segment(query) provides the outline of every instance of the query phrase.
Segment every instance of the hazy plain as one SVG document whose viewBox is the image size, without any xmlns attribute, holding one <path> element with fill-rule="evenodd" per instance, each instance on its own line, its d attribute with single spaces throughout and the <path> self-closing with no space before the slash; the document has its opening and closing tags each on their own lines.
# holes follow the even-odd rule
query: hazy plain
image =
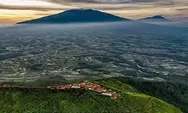
<svg viewBox="0 0 188 113">
<path fill-rule="evenodd" d="M 85 79 L 95 78 L 96 79 L 105 77 L 126 76 L 138 77 L 147 80 L 155 80 L 162 81 L 167 80 L 184 83 L 188 80 L 188 30 L 183 28 L 147 24 L 139 22 L 116 22 L 112 23 L 103 23 L 81 24 L 43 25 L 45 24 L 37 25 L 18 25 L 0 29 L 0 82 L 23 82 L 34 81 L 40 79 L 51 79 L 49 78 L 59 76 L 66 80 Z"/>
</svg>

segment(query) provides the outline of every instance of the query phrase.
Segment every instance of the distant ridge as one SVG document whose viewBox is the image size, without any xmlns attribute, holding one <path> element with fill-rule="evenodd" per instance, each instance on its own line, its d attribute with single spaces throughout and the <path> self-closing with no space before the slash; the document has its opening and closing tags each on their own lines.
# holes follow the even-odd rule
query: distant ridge
<svg viewBox="0 0 188 113">
<path fill-rule="evenodd" d="M 155 16 L 144 18 L 138 20 L 140 21 L 144 21 L 157 22 L 161 22 L 170 21 L 164 17 L 160 15 L 155 15 Z"/>
<path fill-rule="evenodd" d="M 82 23 L 99 22 L 106 22 L 123 21 L 129 21 L 129 19 L 124 18 L 120 17 L 110 14 L 96 10 L 90 9 L 70 9 L 72 10 L 67 10 L 63 12 L 56 14 L 40 18 L 26 21 L 20 22 L 16 24 L 50 24 L 67 23 Z"/>
</svg>

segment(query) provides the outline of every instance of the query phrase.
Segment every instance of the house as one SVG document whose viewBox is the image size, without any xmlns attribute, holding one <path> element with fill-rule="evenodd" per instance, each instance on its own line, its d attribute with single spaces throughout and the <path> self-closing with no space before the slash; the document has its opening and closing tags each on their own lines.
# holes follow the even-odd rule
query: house
<svg viewBox="0 0 188 113">
<path fill-rule="evenodd" d="M 111 97 L 113 94 L 111 93 L 102 93 L 102 95 L 109 96 Z"/>
<path fill-rule="evenodd" d="M 76 89 L 80 89 L 82 87 L 78 86 L 71 86 L 71 88 Z"/>
<path fill-rule="evenodd" d="M 70 88 L 76 89 L 80 89 L 81 88 L 80 84 L 74 84 L 70 86 L 72 87 Z"/>
</svg>

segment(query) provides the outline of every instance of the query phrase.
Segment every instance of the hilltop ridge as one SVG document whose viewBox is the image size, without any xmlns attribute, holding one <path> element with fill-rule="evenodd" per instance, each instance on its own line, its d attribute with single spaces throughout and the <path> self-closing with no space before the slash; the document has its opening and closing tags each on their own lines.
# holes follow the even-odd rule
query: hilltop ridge
<svg viewBox="0 0 188 113">
<path fill-rule="evenodd" d="M 183 113 L 179 109 L 157 98 L 141 93 L 134 87 L 122 81 L 117 79 L 109 78 L 110 79 L 95 80 L 91 80 L 88 85 L 90 85 L 92 81 L 94 87 L 96 83 L 97 85 L 104 87 L 108 88 L 106 89 L 111 89 L 111 91 L 116 92 L 121 95 L 121 98 L 115 99 L 111 99 L 110 97 L 88 89 L 78 88 L 77 84 L 73 85 L 75 88 L 64 88 L 64 86 L 59 87 L 59 86 L 52 89 L 42 88 L 43 89 L 31 88 L 1 88 L 0 93 L 0 103 L 4 102 L 3 106 L 0 106 L 0 113 L 9 112 L 30 112 L 34 113 L 43 112 L 41 113 L 47 112 L 70 113 L 100 113 L 106 112 L 107 113 Z M 85 86 L 84 81 L 81 85 Z"/>
</svg>

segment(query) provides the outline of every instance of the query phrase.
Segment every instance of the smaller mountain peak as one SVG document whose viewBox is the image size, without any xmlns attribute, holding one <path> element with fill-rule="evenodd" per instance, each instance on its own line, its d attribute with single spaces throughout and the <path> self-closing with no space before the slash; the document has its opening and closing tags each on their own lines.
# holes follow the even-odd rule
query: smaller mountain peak
<svg viewBox="0 0 188 113">
<path fill-rule="evenodd" d="M 167 19 L 165 18 L 161 15 L 156 15 L 150 18 L 159 19 Z"/>
<path fill-rule="evenodd" d="M 155 16 L 143 18 L 138 20 L 142 21 L 170 21 L 161 15 L 155 15 Z"/>
</svg>

